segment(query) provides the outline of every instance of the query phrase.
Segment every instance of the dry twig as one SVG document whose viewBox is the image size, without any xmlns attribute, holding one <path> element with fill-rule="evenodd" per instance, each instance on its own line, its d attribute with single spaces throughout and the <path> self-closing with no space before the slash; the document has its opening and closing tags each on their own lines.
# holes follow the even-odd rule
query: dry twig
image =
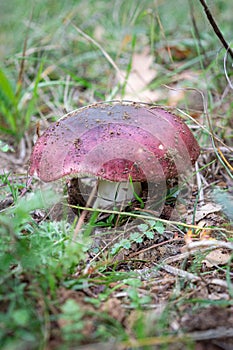
<svg viewBox="0 0 233 350">
<path fill-rule="evenodd" d="M 79 232 L 82 227 L 86 217 L 87 213 L 88 215 L 88 210 L 87 212 L 86 208 L 89 208 L 97 191 L 98 183 L 97 181 L 95 185 L 93 188 L 87 201 L 86 206 L 82 212 L 80 216 L 74 231 L 73 238 L 72 237 L 73 243 L 75 243 L 77 236 Z"/>
<path fill-rule="evenodd" d="M 209 8 L 206 3 L 205 0 L 200 0 L 200 2 L 203 7 L 207 17 L 215 33 L 221 42 L 224 47 L 230 55 L 233 61 L 233 52 L 224 37 L 213 16 L 212 15 Z"/>
</svg>

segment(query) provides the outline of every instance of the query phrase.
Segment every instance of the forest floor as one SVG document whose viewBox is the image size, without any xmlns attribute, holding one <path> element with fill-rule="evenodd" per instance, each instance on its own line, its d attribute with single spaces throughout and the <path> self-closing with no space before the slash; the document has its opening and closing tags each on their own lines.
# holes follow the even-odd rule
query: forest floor
<svg viewBox="0 0 233 350">
<path fill-rule="evenodd" d="M 71 2 L 66 6 L 59 0 L 55 9 L 50 2 L 43 0 L 34 6 L 32 17 L 28 11 L 11 9 L 9 4 L 1 5 L 9 16 L 10 30 L 7 23 L 2 20 L 2 41 L 0 54 L 3 60 L 0 70 L 0 174 L 0 339 L 1 349 L 88 349 L 162 349 L 229 350 L 233 348 L 233 186 L 232 165 L 233 155 L 232 126 L 232 66 L 204 15 L 201 7 L 190 8 L 187 4 L 168 16 L 169 0 L 156 4 L 152 1 L 129 1 L 130 5 L 117 0 L 113 7 L 104 1 Z M 68 111 L 94 103 L 109 100 L 139 101 L 171 109 L 185 121 L 198 141 L 202 152 L 193 168 L 187 196 L 179 198 L 179 188 L 169 186 L 160 216 L 154 211 L 136 207 L 123 213 L 109 210 L 101 211 L 98 216 L 88 209 L 83 222 L 67 203 L 66 179 L 48 184 L 28 175 L 30 156 L 35 142 L 47 127 Z M 231 20 L 228 15 L 229 9 L 219 1 L 211 8 L 227 36 L 230 35 Z M 22 19 L 26 30 L 15 39 L 13 34 L 18 31 Z M 13 23 L 17 15 L 18 22 Z"/>
</svg>

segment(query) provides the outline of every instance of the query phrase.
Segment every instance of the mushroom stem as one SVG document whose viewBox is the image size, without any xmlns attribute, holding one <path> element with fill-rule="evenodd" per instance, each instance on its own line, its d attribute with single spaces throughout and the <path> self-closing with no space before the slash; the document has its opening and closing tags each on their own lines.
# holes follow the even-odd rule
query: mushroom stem
<svg viewBox="0 0 233 350">
<path fill-rule="evenodd" d="M 98 180 L 98 184 L 97 197 L 93 205 L 93 208 L 98 208 L 115 207 L 119 208 L 126 207 L 131 200 L 135 199 L 135 194 L 140 196 L 142 189 L 140 182 L 129 183 L 131 182 L 112 182 L 105 180 Z"/>
</svg>

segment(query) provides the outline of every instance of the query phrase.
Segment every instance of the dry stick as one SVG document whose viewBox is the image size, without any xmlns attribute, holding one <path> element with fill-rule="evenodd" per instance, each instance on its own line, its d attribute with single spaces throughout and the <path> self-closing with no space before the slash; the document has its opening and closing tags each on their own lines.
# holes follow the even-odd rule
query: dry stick
<svg viewBox="0 0 233 350">
<path fill-rule="evenodd" d="M 192 273 L 188 272 L 184 270 L 180 269 L 177 268 L 167 264 L 163 264 L 159 265 L 160 264 L 152 263 L 157 267 L 159 267 L 169 273 L 176 276 L 184 278 L 188 280 L 194 281 L 195 280 L 200 280 L 201 278 Z"/>
<path fill-rule="evenodd" d="M 107 60 L 112 66 L 118 74 L 118 75 L 124 79 L 125 79 L 124 75 L 120 69 L 111 57 L 99 43 L 83 31 L 73 23 L 71 22 L 72 25 L 78 33 L 82 35 L 86 40 L 90 42 L 97 47 Z M 126 80 L 126 84 L 136 95 L 138 98 L 138 95 L 133 86 Z"/>
<path fill-rule="evenodd" d="M 207 133 L 208 133 L 208 135 L 212 137 L 217 141 L 222 144 L 224 148 L 230 152 L 232 152 L 232 149 L 225 144 L 218 136 L 207 129 L 208 128 L 202 125 L 194 118 L 188 114 L 184 111 L 178 108 L 177 107 L 177 111 L 184 115 L 191 120 L 203 130 Z M 207 113 L 207 107 L 204 106 L 204 110 L 205 116 Z M 194 89 L 190 89 L 193 90 L 199 91 L 200 90 Z M 216 151 L 213 147 L 214 152 L 216 152 Z M 188 90 L 190 90 L 189 87 Z M 207 122 L 210 123 L 210 121 Z"/>
<path fill-rule="evenodd" d="M 227 55 L 228 51 L 227 51 L 224 56 L 224 68 L 225 76 L 228 82 L 230 88 L 233 89 L 233 86 L 232 81 L 231 81 L 227 71 Z"/>
<path fill-rule="evenodd" d="M 221 156 L 218 152 L 218 148 L 216 145 L 216 141 L 220 142 L 222 145 L 226 146 L 223 141 L 214 134 L 212 126 L 210 119 L 210 117 L 207 111 L 207 106 L 206 101 L 203 100 L 204 113 L 206 116 L 209 128 L 209 130 L 202 126 L 193 118 L 183 111 L 179 109 L 176 109 L 179 111 L 185 115 L 186 115 L 204 130 L 208 133 L 211 137 L 212 142 L 215 153 L 218 159 L 225 167 L 228 166 L 224 162 Z M 229 171 L 229 167 L 226 168 L 226 169 L 231 178 L 232 176 L 232 175 Z M 201 91 L 201 95 L 203 96 L 203 94 Z"/>
<path fill-rule="evenodd" d="M 202 331 L 196 331 L 188 333 L 184 333 L 178 336 L 174 335 L 159 336 L 155 337 L 151 337 L 139 339 L 131 339 L 123 342 L 119 344 L 126 347 L 135 348 L 140 348 L 144 346 L 162 345 L 163 344 L 167 345 L 170 344 L 177 344 L 182 343 L 188 340 L 198 341 L 203 340 L 229 338 L 233 337 L 233 328 L 227 327 L 217 327 L 219 328 L 210 329 Z M 122 347 L 113 347 L 117 349 L 122 349 Z"/>
<path fill-rule="evenodd" d="M 119 75 L 122 75 L 122 73 L 119 68 L 111 57 L 103 48 L 99 43 L 83 31 L 73 23 L 71 22 L 72 25 L 78 33 L 82 35 L 86 40 L 90 42 L 98 48 L 102 53 L 107 60 L 112 66 Z"/>
<path fill-rule="evenodd" d="M 91 192 L 85 207 L 82 212 L 80 216 L 74 231 L 73 237 L 72 239 L 73 243 L 75 243 L 77 236 L 84 222 L 85 218 L 88 213 L 88 210 L 85 210 L 90 207 L 92 203 L 92 201 L 97 191 L 98 183 L 98 181 L 97 181 Z"/>
<path fill-rule="evenodd" d="M 159 15 L 157 13 L 156 17 L 156 21 L 157 19 L 159 27 L 161 34 L 161 35 L 164 40 L 168 54 L 169 58 L 172 64 L 173 62 L 173 57 L 172 59 L 171 49 L 166 36 L 163 26 L 160 19 Z"/>
<path fill-rule="evenodd" d="M 160 264 L 162 265 L 156 264 L 154 263 L 155 266 L 160 268 L 173 275 L 176 276 L 187 279 L 187 280 L 196 281 L 201 281 L 201 277 L 198 276 L 192 273 L 186 271 L 167 264 Z M 206 284 L 211 285 L 209 284 L 214 285 L 226 288 L 233 287 L 233 284 L 232 284 L 220 279 L 214 278 L 215 279 L 210 280 L 212 279 L 205 280 Z M 218 267 L 218 265 L 215 266 Z"/>
<path fill-rule="evenodd" d="M 177 239 L 171 238 L 173 239 L 171 239 L 167 241 L 162 242 L 155 244 L 154 244 L 151 246 L 140 250 L 131 254 L 130 255 L 129 257 L 131 258 L 146 252 L 150 250 L 152 250 L 160 246 L 165 245 L 171 243 L 183 241 L 182 242 L 185 240 L 183 238 Z"/>
<path fill-rule="evenodd" d="M 230 153 L 232 152 L 233 154 L 233 147 L 226 147 L 222 146 L 224 147 L 218 147 L 218 150 L 222 151 L 221 152 L 221 153 L 225 152 L 226 153 Z M 203 152 L 210 153 L 212 153 L 216 151 L 211 147 L 204 147 L 202 148 Z"/>
<path fill-rule="evenodd" d="M 233 244 L 232 242 L 228 242 L 216 240 L 203 240 L 199 241 L 194 241 L 188 244 L 182 248 L 183 251 L 187 251 L 189 252 L 193 250 L 200 250 L 201 247 L 207 247 L 219 249 L 220 247 L 223 248 L 229 249 L 233 251 Z"/>
<path fill-rule="evenodd" d="M 192 242 L 185 246 L 181 248 L 182 252 L 180 254 L 163 259 L 163 263 L 168 264 L 176 262 L 180 260 L 183 260 L 196 253 L 197 252 L 208 252 L 210 249 L 215 250 L 220 248 L 229 249 L 233 251 L 233 244 L 230 242 L 206 240 L 204 241 Z"/>
<path fill-rule="evenodd" d="M 150 220 L 155 220 L 155 219 L 160 222 L 162 222 L 168 225 L 176 225 L 185 227 L 190 228 L 200 229 L 203 230 L 203 227 L 201 227 L 197 225 L 183 223 L 178 221 L 162 219 L 158 217 L 155 215 L 145 215 L 137 214 L 129 212 L 121 212 L 120 214 L 126 216 L 128 216 L 134 218 Z M 78 206 L 70 205 L 69 206 L 69 207 L 73 207 L 77 209 L 86 210 L 92 212 L 98 212 L 110 214 L 115 214 L 119 215 L 119 211 L 115 210 L 111 210 L 101 209 L 96 208 L 94 209 L 87 206 L 85 207 L 77 205 Z M 223 232 L 227 232 L 232 233 L 233 231 L 225 228 L 216 226 L 217 227 L 210 227 L 209 226 L 205 227 L 206 231 L 207 229 L 211 231 L 215 230 L 219 230 Z M 140 211 L 142 210 L 141 208 Z"/>
<path fill-rule="evenodd" d="M 226 41 L 214 18 L 213 17 L 205 1 L 206 0 L 199 0 L 204 9 L 204 10 L 209 21 L 215 33 L 223 45 L 224 47 L 230 55 L 233 61 L 233 52 L 230 47 L 228 43 Z"/>
</svg>

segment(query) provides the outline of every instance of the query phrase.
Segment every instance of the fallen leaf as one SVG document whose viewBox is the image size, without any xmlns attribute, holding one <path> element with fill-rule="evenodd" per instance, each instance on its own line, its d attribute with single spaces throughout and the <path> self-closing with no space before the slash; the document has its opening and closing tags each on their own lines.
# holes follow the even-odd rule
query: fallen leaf
<svg viewBox="0 0 233 350">
<path fill-rule="evenodd" d="M 207 203 L 209 204 L 204 205 L 196 210 L 195 215 L 195 222 L 197 223 L 204 218 L 209 214 L 217 212 L 221 210 L 221 205 L 220 205 L 213 203 Z M 193 220 L 193 214 L 189 214 L 187 218 L 187 223 L 191 224 Z"/>
<path fill-rule="evenodd" d="M 184 240 L 186 244 L 186 245 L 192 242 L 193 240 L 193 230 L 188 230 L 186 234 L 184 236 Z"/>
<path fill-rule="evenodd" d="M 200 240 L 204 240 L 213 239 L 211 236 L 212 233 L 213 232 L 207 229 L 208 230 L 203 229 L 205 230 L 201 230 L 200 235 L 199 233 Z"/>
<path fill-rule="evenodd" d="M 132 57 L 132 63 L 131 70 L 128 77 L 124 97 L 126 99 L 133 100 L 138 99 L 147 102 L 155 101 L 161 98 L 161 94 L 158 90 L 154 91 L 150 90 L 147 88 L 151 81 L 156 77 L 157 73 L 155 69 L 151 68 L 153 61 L 153 56 L 148 53 L 150 49 L 147 47 L 140 53 L 134 53 Z M 118 72 L 116 77 L 118 82 L 123 85 L 127 76 L 127 72 L 122 70 L 121 69 L 120 74 Z"/>
<path fill-rule="evenodd" d="M 199 230 L 193 232 L 193 230 L 191 229 L 187 231 L 187 232 L 184 236 L 184 238 L 186 245 L 194 241 L 195 240 L 212 240 L 213 238 L 211 236 L 211 231 L 207 229 Z"/>
<path fill-rule="evenodd" d="M 223 265 L 227 264 L 231 257 L 232 256 L 228 253 L 224 253 L 221 249 L 217 249 L 212 251 L 205 257 L 205 258 L 202 262 L 206 264 L 207 267 L 212 267 L 216 265 Z"/>
</svg>

